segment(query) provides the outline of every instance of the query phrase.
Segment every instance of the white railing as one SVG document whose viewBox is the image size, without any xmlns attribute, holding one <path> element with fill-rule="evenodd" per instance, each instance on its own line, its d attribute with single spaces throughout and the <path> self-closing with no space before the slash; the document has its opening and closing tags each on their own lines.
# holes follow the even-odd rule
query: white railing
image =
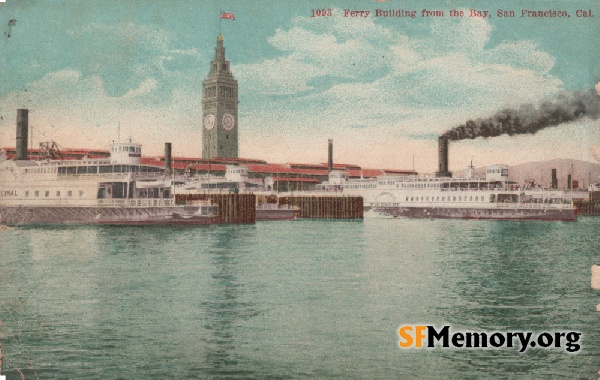
<svg viewBox="0 0 600 380">
<path fill-rule="evenodd" d="M 484 191 L 488 192 L 493 191 L 519 191 L 519 189 L 513 188 L 515 189 L 505 188 L 437 188 L 437 190 L 446 191 Z"/>
<path fill-rule="evenodd" d="M 539 209 L 556 209 L 571 208 L 571 204 L 559 203 L 496 203 L 496 208 L 516 208 Z"/>
<path fill-rule="evenodd" d="M 174 205 L 174 200 L 167 198 L 137 198 L 135 199 L 98 199 L 98 205 L 103 206 L 111 206 L 134 207 L 163 207 L 170 206 Z"/>
<path fill-rule="evenodd" d="M 108 173 L 58 173 L 58 177 L 62 178 L 63 177 L 86 178 L 92 177 L 113 178 L 129 178 L 133 179 L 160 178 L 169 179 L 172 177 L 167 177 L 164 173 L 156 172 L 112 172 Z"/>
<path fill-rule="evenodd" d="M 564 209 L 571 208 L 571 204 L 559 203 L 509 203 L 473 202 L 422 202 L 416 201 L 414 202 L 379 202 L 365 203 L 365 205 L 369 205 L 373 207 L 427 207 L 425 206 L 443 208 L 459 208 L 464 207 L 468 208 L 485 209 L 501 208 L 502 209 L 514 209 L 518 208 L 523 209 Z"/>
</svg>

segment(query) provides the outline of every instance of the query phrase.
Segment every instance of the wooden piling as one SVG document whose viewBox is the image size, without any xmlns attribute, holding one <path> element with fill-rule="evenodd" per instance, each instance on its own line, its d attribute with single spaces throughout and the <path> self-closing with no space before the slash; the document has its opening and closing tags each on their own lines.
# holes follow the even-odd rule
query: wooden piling
<svg viewBox="0 0 600 380">
<path fill-rule="evenodd" d="M 579 215 L 592 216 L 600 216 L 600 199 L 592 199 L 588 200 L 574 200 L 574 205 L 576 208 Z"/>
<path fill-rule="evenodd" d="M 256 196 L 253 194 L 231 194 L 209 193 L 203 194 L 176 194 L 176 204 L 185 204 L 190 201 L 203 200 L 208 200 L 218 207 L 217 213 L 222 223 L 231 224 L 250 224 L 255 223 L 256 217 Z"/>
<path fill-rule="evenodd" d="M 279 203 L 300 208 L 299 218 L 329 219 L 363 219 L 363 201 L 362 197 L 344 197 L 322 196 L 288 196 L 279 198 Z"/>
</svg>

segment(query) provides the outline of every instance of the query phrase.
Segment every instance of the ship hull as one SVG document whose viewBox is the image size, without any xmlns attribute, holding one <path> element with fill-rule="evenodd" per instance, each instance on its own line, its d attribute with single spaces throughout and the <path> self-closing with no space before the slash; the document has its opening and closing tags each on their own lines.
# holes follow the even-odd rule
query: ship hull
<svg viewBox="0 0 600 380">
<path fill-rule="evenodd" d="M 577 216 L 576 211 L 571 208 L 554 209 L 550 208 L 535 209 L 527 208 L 467 208 L 419 207 L 395 207 L 383 206 L 381 207 L 373 207 L 373 210 L 383 215 L 398 218 L 423 218 L 456 219 L 497 220 L 513 220 L 517 221 L 522 220 L 559 221 L 577 221 Z"/>
<path fill-rule="evenodd" d="M 158 224 L 173 225 L 202 225 L 219 223 L 220 218 L 210 215 L 198 215 L 186 213 L 184 207 L 175 206 L 155 207 L 125 207 L 0 207 L 0 224 L 15 226 L 19 225 L 54 224 L 99 224 L 122 225 L 154 225 Z"/>
</svg>

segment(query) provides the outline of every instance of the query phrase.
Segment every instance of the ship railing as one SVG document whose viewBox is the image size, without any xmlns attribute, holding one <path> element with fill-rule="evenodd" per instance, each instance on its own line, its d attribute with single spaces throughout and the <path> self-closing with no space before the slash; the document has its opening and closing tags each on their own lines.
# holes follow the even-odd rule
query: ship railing
<svg viewBox="0 0 600 380">
<path fill-rule="evenodd" d="M 165 207 L 174 205 L 174 200 L 169 198 L 145 198 L 123 199 L 110 199 L 98 199 L 98 205 L 103 206 L 110 206 L 133 207 Z"/>
<path fill-rule="evenodd" d="M 172 177 L 167 177 L 164 173 L 158 172 L 131 172 L 131 177 L 135 179 L 144 178 L 162 178 L 169 179 Z"/>
<path fill-rule="evenodd" d="M 496 203 L 496 208 L 515 208 L 540 209 L 556 209 L 571 208 L 570 204 L 560 203 Z"/>
<path fill-rule="evenodd" d="M 129 176 L 133 179 L 160 178 L 167 178 L 164 173 L 156 172 L 113 172 L 109 173 L 67 173 L 59 173 L 57 177 L 63 178 L 63 177 L 86 178 L 92 177 L 113 178 L 124 178 Z"/>
<path fill-rule="evenodd" d="M 518 188 L 507 188 L 497 187 L 494 187 L 490 188 L 439 188 L 439 190 L 444 191 L 485 191 L 489 192 L 490 191 L 520 191 L 520 189 Z"/>
</svg>

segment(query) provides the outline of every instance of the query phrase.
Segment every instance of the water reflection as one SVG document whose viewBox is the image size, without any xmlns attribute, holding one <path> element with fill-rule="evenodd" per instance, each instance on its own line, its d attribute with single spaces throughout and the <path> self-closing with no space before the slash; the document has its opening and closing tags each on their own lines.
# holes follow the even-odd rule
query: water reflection
<svg viewBox="0 0 600 380">
<path fill-rule="evenodd" d="M 208 349 L 205 355 L 206 365 L 205 369 L 207 374 L 214 376 L 251 376 L 253 372 L 243 369 L 241 355 L 239 351 L 241 343 L 240 338 L 244 320 L 248 319 L 257 313 L 257 306 L 247 283 L 247 279 L 241 279 L 240 273 L 247 260 L 252 259 L 250 255 L 252 244 L 248 239 L 248 230 L 255 228 L 251 226 L 225 226 L 215 231 L 206 252 L 209 258 L 210 265 L 208 269 L 210 274 L 210 280 L 207 284 L 207 289 L 203 290 L 203 301 L 199 305 L 201 322 L 208 333 L 207 341 Z"/>
</svg>

